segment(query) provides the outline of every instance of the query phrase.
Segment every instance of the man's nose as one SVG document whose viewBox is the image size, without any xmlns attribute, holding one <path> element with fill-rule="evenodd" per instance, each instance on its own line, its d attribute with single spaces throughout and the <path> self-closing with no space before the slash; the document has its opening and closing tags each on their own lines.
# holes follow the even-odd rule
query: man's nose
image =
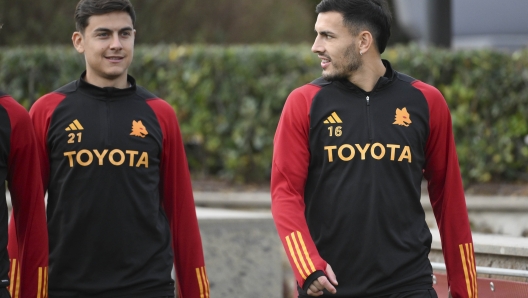
<svg viewBox="0 0 528 298">
<path fill-rule="evenodd" d="M 115 50 L 119 50 L 123 48 L 121 41 L 118 34 L 117 33 L 113 35 L 112 41 L 111 46 L 110 44 L 111 49 Z"/>
<path fill-rule="evenodd" d="M 318 35 L 315 40 L 311 48 L 312 52 L 317 53 L 322 53 L 324 52 L 324 48 L 320 39 Z"/>
</svg>

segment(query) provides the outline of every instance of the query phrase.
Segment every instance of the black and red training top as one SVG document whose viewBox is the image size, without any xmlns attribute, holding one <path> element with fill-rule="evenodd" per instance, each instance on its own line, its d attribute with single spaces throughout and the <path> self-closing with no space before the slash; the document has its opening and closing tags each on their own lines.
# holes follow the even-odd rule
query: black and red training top
<svg viewBox="0 0 528 298">
<path fill-rule="evenodd" d="M 372 92 L 368 93 L 347 81 L 328 81 L 318 79 L 293 91 L 286 101 L 275 136 L 271 183 L 273 216 L 280 236 L 299 285 L 300 297 L 306 297 L 305 290 L 313 280 L 324 273 L 327 263 L 331 265 L 339 283 L 335 297 L 374 297 L 412 290 L 432 288 L 432 270 L 428 257 L 432 239 L 420 201 L 422 177 L 427 179 L 430 198 L 441 236 L 449 283 L 453 297 L 476 297 L 476 278 L 472 240 L 448 107 L 441 93 L 433 87 L 393 70 L 385 60 L 386 74 L 380 78 Z"/>
<path fill-rule="evenodd" d="M 175 287 L 171 272 L 174 263 L 178 282 L 179 297 L 187 298 L 209 297 L 209 286 L 205 268 L 201 239 L 196 214 L 188 167 L 178 123 L 174 110 L 168 103 L 135 84 L 135 80 L 129 75 L 130 87 L 125 89 L 96 87 L 83 80 L 84 74 L 78 79 L 39 99 L 30 110 L 39 146 L 43 183 L 48 192 L 47 216 L 50 244 L 49 294 L 53 297 L 143 297 L 173 296 Z"/>
<path fill-rule="evenodd" d="M 0 91 L 0 288 L 9 286 L 9 291 L 12 298 L 47 298 L 48 246 L 43 188 L 40 177 L 40 171 L 35 134 L 27 111 L 10 96 Z M 8 237 L 8 208 L 6 202 L 6 196 L 5 181 L 7 181 L 13 209 L 13 219 Z M 8 252 L 8 239 L 9 237 L 9 255 Z"/>
</svg>

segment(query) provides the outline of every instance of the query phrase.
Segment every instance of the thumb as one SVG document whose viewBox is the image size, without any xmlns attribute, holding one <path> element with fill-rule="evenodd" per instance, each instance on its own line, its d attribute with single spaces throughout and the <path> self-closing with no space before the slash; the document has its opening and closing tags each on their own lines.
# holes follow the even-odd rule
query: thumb
<svg viewBox="0 0 528 298">
<path fill-rule="evenodd" d="M 331 267 L 330 264 L 327 264 L 326 271 L 327 276 L 330 282 L 334 285 L 338 285 L 337 278 L 336 280 L 336 276 Z"/>
</svg>

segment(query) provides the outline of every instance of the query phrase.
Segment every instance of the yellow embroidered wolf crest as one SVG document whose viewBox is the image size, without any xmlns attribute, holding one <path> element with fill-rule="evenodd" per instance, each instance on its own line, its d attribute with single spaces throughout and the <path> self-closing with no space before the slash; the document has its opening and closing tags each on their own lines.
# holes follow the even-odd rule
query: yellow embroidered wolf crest
<svg viewBox="0 0 528 298">
<path fill-rule="evenodd" d="M 412 122 L 410 118 L 410 116 L 405 107 L 402 109 L 397 108 L 396 110 L 395 121 L 393 124 L 398 124 L 396 125 L 404 126 L 408 127 Z"/>
<path fill-rule="evenodd" d="M 130 134 L 130 135 L 144 138 L 148 133 L 144 125 L 143 125 L 141 120 L 137 121 L 133 120 L 132 127 L 132 131 Z"/>
</svg>

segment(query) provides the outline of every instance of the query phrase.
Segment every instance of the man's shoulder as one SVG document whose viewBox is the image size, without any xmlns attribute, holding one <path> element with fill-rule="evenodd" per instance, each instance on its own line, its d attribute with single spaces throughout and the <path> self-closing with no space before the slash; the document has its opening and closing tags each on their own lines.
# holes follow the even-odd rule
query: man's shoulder
<svg viewBox="0 0 528 298">
<path fill-rule="evenodd" d="M 301 97 L 307 99 L 312 99 L 322 88 L 331 84 L 331 82 L 327 81 L 322 78 L 317 78 L 319 79 L 316 79 L 311 82 L 301 86 L 295 89 L 290 93 L 290 97 Z"/>
<path fill-rule="evenodd" d="M 137 85 L 136 88 L 136 95 L 145 100 L 161 99 L 158 96 L 153 93 L 149 91 L 145 88 L 141 86 Z"/>
<path fill-rule="evenodd" d="M 155 113 L 158 117 L 162 117 L 164 118 L 168 117 L 170 118 L 175 117 L 175 113 L 174 109 L 171 104 L 159 97 L 154 94 L 143 87 L 137 85 L 136 91 L 136 95 L 146 102 Z"/>
<path fill-rule="evenodd" d="M 28 112 L 22 105 L 9 95 L 5 93 L 0 93 L 0 109 L 4 110 L 8 117 L 6 118 L 9 123 L 11 127 L 20 123 L 30 123 L 29 118 Z"/>
<path fill-rule="evenodd" d="M 402 81 L 409 84 L 415 88 L 420 90 L 428 99 L 432 97 L 436 98 L 440 98 L 443 99 L 443 97 L 440 91 L 434 86 L 430 84 L 424 82 L 420 80 L 403 73 L 397 72 L 396 71 L 396 76 L 398 80 Z"/>
<path fill-rule="evenodd" d="M 76 91 L 78 86 L 77 81 L 73 81 L 53 91 L 42 96 L 35 102 L 31 108 L 31 110 L 34 114 L 35 111 L 41 111 L 54 110 L 60 102 L 62 102 L 67 96 L 72 94 Z"/>
<path fill-rule="evenodd" d="M 312 105 L 313 101 L 316 96 L 325 86 L 328 86 L 332 83 L 320 78 L 301 86 L 295 89 L 291 92 L 286 100 L 283 111 L 295 111 L 295 113 L 299 113 L 302 115 L 308 115 Z"/>
<path fill-rule="evenodd" d="M 410 84 L 414 89 L 419 91 L 425 100 L 426 100 L 430 110 L 434 110 L 438 111 L 438 109 L 445 110 L 447 111 L 448 109 L 447 103 L 443 95 L 439 89 L 434 86 L 419 80 L 407 76 L 407 78 L 411 78 Z"/>
<path fill-rule="evenodd" d="M 419 81 L 418 80 L 411 76 L 400 72 L 395 71 L 395 76 L 398 80 L 411 84 L 417 81 Z"/>
<path fill-rule="evenodd" d="M 323 87 L 331 84 L 331 82 L 324 79 L 325 78 L 320 77 L 307 84 L 304 86 L 308 85 L 315 86 L 321 88 Z"/>
<path fill-rule="evenodd" d="M 55 99 L 60 98 L 62 99 L 68 95 L 75 92 L 77 89 L 77 81 L 73 81 L 53 91 L 42 96 L 37 100 L 35 104 L 39 103 L 39 105 L 44 103 L 46 101 L 51 101 Z"/>
<path fill-rule="evenodd" d="M 0 90 L 0 105 L 1 105 L 5 102 L 12 102 L 10 101 L 16 102 L 10 95 Z"/>
<path fill-rule="evenodd" d="M 432 85 L 424 82 L 420 80 L 415 80 L 411 83 L 414 88 L 415 88 L 419 90 L 429 99 L 440 99 L 444 100 L 444 98 L 442 94 L 439 89 Z"/>
<path fill-rule="evenodd" d="M 399 72 L 395 72 L 395 76 L 397 80 L 405 82 L 410 84 L 414 86 L 423 86 L 423 88 L 428 88 L 437 90 L 437 88 L 432 85 L 431 85 L 413 77 L 407 74 Z"/>
<path fill-rule="evenodd" d="M 61 87 L 50 93 L 50 94 L 54 93 L 67 94 L 72 93 L 76 91 L 78 86 L 78 81 L 76 80 L 73 81 Z"/>
<path fill-rule="evenodd" d="M 7 110 L 11 113 L 15 112 L 18 113 L 27 113 L 26 109 L 18 102 L 8 94 L 1 91 L 0 92 L 0 106 Z"/>
<path fill-rule="evenodd" d="M 143 87 L 137 85 L 137 89 L 136 94 L 147 103 L 147 104 L 156 109 L 168 109 L 172 111 L 174 110 L 173 108 L 168 102 L 149 91 Z"/>
</svg>

